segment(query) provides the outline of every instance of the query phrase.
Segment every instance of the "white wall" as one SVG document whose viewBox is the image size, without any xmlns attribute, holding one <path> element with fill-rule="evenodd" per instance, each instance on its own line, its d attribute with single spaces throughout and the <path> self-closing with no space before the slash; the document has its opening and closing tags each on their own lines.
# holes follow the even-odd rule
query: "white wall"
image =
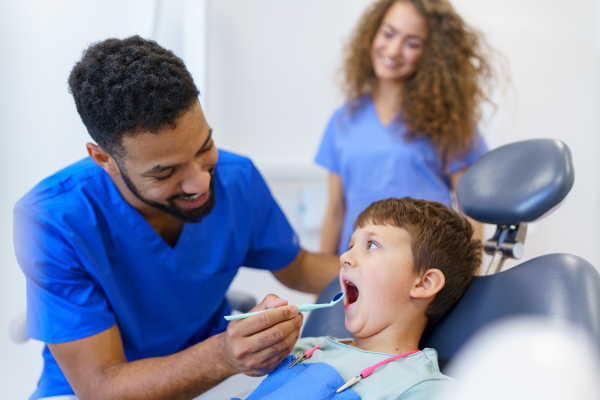
<svg viewBox="0 0 600 400">
<path fill-rule="evenodd" d="M 12 252 L 12 205 L 38 181 L 69 163 L 85 156 L 84 147 L 87 137 L 67 89 L 66 81 L 71 68 L 89 42 L 100 40 L 108 36 L 122 36 L 133 33 L 128 26 L 128 20 L 133 11 L 133 5 L 118 1 L 87 3 L 75 1 L 37 1 L 22 2 L 0 1 L 0 127 L 2 148 L 1 167 L 3 171 L 3 191 L 0 203 L 0 258 L 1 262 L 0 295 L 0 397 L 14 399 L 25 398 L 31 394 L 41 371 L 41 344 L 32 342 L 22 346 L 8 342 L 7 331 L 10 319 L 25 309 L 25 281 Z M 110 10 L 121 9 L 117 14 Z"/>
<path fill-rule="evenodd" d="M 360 13 L 371 0 L 313 0 L 278 2 L 267 0 L 211 0 L 209 4 L 208 118 L 218 134 L 218 142 L 223 147 L 251 155 L 267 176 L 285 166 L 298 174 L 318 175 L 312 161 L 329 116 L 343 102 L 336 80 L 336 71 L 341 63 L 341 46 Z M 600 163 L 597 156 L 600 146 L 600 125 L 598 119 L 600 108 L 600 2 L 596 0 L 548 0 L 454 0 L 453 4 L 469 23 L 486 33 L 493 46 L 503 53 L 509 64 L 512 81 L 504 96 L 499 89 L 496 97 L 499 107 L 496 113 L 481 126 L 490 148 L 515 141 L 543 137 L 555 138 L 566 142 L 573 152 L 576 175 L 575 185 L 563 207 L 546 219 L 530 226 L 526 244 L 525 259 L 552 252 L 566 252 L 580 255 L 600 268 L 600 215 L 596 205 L 600 203 Z"/>
<path fill-rule="evenodd" d="M 145 23 L 149 16 L 151 2 L 111 0 L 96 2 L 72 0 L 0 1 L 0 129 L 2 184 L 3 188 L 0 205 L 0 399 L 26 399 L 33 391 L 41 372 L 41 344 L 32 340 L 21 346 L 9 342 L 7 334 L 9 323 L 17 314 L 25 310 L 25 280 L 16 262 L 12 248 L 12 208 L 16 201 L 40 180 L 67 165 L 86 156 L 85 145 L 89 137 L 76 111 L 72 98 L 67 89 L 67 79 L 71 69 L 83 51 L 90 43 L 110 37 L 126 37 L 141 31 L 151 32 L 154 27 Z"/>
<path fill-rule="evenodd" d="M 138 32 L 154 38 L 186 59 L 203 93 L 201 99 L 219 146 L 251 156 L 268 179 L 270 185 L 308 250 L 318 249 L 318 231 L 314 231 L 314 219 L 322 212 L 324 173 L 311 163 L 330 113 L 343 101 L 335 83 L 342 41 L 369 0 L 252 0 L 208 0 L 208 48 L 204 47 L 202 26 L 193 23 L 203 5 L 192 0 L 106 0 L 98 3 L 79 0 L 0 1 L 0 133 L 3 193 L 0 202 L 0 398 L 18 399 L 30 395 L 41 370 L 40 344 L 32 342 L 22 346 L 8 342 L 6 331 L 10 320 L 25 308 L 24 279 L 15 261 L 12 248 L 12 207 L 18 198 L 44 177 L 85 155 L 84 143 L 89 140 L 65 85 L 70 70 L 87 44 L 110 36 L 124 37 Z M 565 205 L 553 215 L 531 228 L 526 247 L 526 257 L 557 251 L 579 254 L 600 268 L 598 213 L 600 194 L 598 173 L 600 90 L 599 73 L 600 1 L 532 0 L 457 0 L 453 2 L 466 19 L 489 33 L 492 41 L 509 59 L 514 84 L 493 120 L 483 129 L 492 148 L 511 141 L 537 137 L 553 137 L 565 141 L 574 153 L 576 184 Z M 236 287 L 254 286 L 257 297 L 272 291 L 300 303 L 307 297 L 281 288 L 269 275 L 245 271 L 233 282 Z M 204 55 L 209 62 L 206 76 L 201 67 Z M 156 23 L 149 23 L 153 10 L 159 10 Z"/>
<path fill-rule="evenodd" d="M 600 121 L 598 117 L 600 109 L 600 23 L 599 15 L 600 2 L 591 0 L 568 1 L 552 0 L 543 2 L 507 0 L 485 2 L 485 12 L 481 13 L 482 3 L 472 0 L 461 0 L 454 3 L 467 20 L 493 34 L 493 40 L 510 64 L 513 82 L 493 123 L 494 136 L 490 142 L 494 146 L 525 139 L 550 137 L 564 141 L 572 151 L 575 170 L 575 184 L 563 206 L 547 218 L 530 226 L 525 248 L 525 259 L 553 252 L 565 252 L 582 256 L 600 269 L 600 215 L 597 206 L 600 202 L 600 162 L 597 155 L 600 148 Z M 509 267 L 517 262 L 508 262 Z"/>
</svg>

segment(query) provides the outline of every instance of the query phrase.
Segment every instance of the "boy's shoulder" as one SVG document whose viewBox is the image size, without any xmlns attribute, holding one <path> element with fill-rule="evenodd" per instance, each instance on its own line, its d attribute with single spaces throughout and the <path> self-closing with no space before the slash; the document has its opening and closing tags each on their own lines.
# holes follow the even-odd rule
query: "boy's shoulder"
<svg viewBox="0 0 600 400">
<path fill-rule="evenodd" d="M 297 341 L 292 353 L 295 356 L 302 352 L 306 352 L 306 351 L 311 349 L 324 342 L 327 337 L 324 336 L 320 337 L 307 337 L 301 338 Z"/>
<path fill-rule="evenodd" d="M 458 388 L 458 382 L 454 379 L 442 374 L 439 368 L 437 352 L 433 349 L 426 348 L 419 352 L 386 364 L 378 369 L 366 379 L 362 380 L 352 388 L 363 398 L 396 398 L 404 400 L 415 400 L 439 398 L 445 398 L 444 394 L 454 393 Z M 389 358 L 389 354 L 377 353 L 365 351 L 344 344 L 344 341 L 329 337 L 301 338 L 294 349 L 294 355 L 307 351 L 320 344 L 321 346 L 307 362 L 324 362 L 335 368 L 343 377 L 347 381 L 365 369 Z"/>
<path fill-rule="evenodd" d="M 387 395 L 393 393 L 397 393 L 397 399 L 404 400 L 420 400 L 443 399 L 447 398 L 458 390 L 458 381 L 442 373 L 439 368 L 437 350 L 426 348 L 419 352 L 407 357 L 404 362 L 394 363 L 390 363 L 390 368 L 385 377 L 381 376 L 379 382 L 371 382 L 375 389 L 377 384 L 384 386 L 389 385 L 389 388 L 383 389 Z M 393 376 L 397 377 L 402 376 L 403 380 L 393 380 Z"/>
</svg>

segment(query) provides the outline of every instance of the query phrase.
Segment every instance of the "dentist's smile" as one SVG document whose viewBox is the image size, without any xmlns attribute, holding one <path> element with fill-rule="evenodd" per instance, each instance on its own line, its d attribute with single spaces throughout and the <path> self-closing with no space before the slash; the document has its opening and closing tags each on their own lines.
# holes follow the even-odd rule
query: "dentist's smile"
<svg viewBox="0 0 600 400">
<path fill-rule="evenodd" d="M 184 197 L 177 197 L 174 201 L 180 206 L 186 208 L 197 208 L 203 205 L 208 199 L 210 191 L 208 189 L 206 192 Z"/>
</svg>

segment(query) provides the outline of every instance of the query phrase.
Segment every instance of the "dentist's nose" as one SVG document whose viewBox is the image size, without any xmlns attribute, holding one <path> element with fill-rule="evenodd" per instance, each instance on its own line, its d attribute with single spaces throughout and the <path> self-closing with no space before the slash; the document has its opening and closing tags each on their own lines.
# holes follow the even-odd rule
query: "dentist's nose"
<svg viewBox="0 0 600 400">
<path fill-rule="evenodd" d="M 191 194 L 203 193 L 209 188 L 211 177 L 210 171 L 204 169 L 197 165 L 190 165 L 186 170 L 183 180 L 181 183 L 181 188 L 184 193 Z"/>
</svg>

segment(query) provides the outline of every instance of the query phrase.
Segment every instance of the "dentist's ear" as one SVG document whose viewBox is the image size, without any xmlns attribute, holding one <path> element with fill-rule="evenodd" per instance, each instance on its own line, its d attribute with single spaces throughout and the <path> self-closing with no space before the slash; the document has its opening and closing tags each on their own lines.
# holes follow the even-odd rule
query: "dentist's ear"
<svg viewBox="0 0 600 400">
<path fill-rule="evenodd" d="M 444 287 L 445 283 L 445 277 L 443 273 L 438 269 L 433 268 L 428 270 L 424 273 L 422 277 L 416 279 L 415 284 L 410 292 L 410 297 L 417 299 L 417 298 L 424 299 L 430 298 L 434 296 Z"/>
<path fill-rule="evenodd" d="M 107 153 L 104 149 L 97 145 L 92 143 L 87 143 L 86 146 L 89 155 L 93 161 L 106 171 L 109 175 L 114 176 L 119 175 L 120 171 L 113 157 Z"/>
</svg>

